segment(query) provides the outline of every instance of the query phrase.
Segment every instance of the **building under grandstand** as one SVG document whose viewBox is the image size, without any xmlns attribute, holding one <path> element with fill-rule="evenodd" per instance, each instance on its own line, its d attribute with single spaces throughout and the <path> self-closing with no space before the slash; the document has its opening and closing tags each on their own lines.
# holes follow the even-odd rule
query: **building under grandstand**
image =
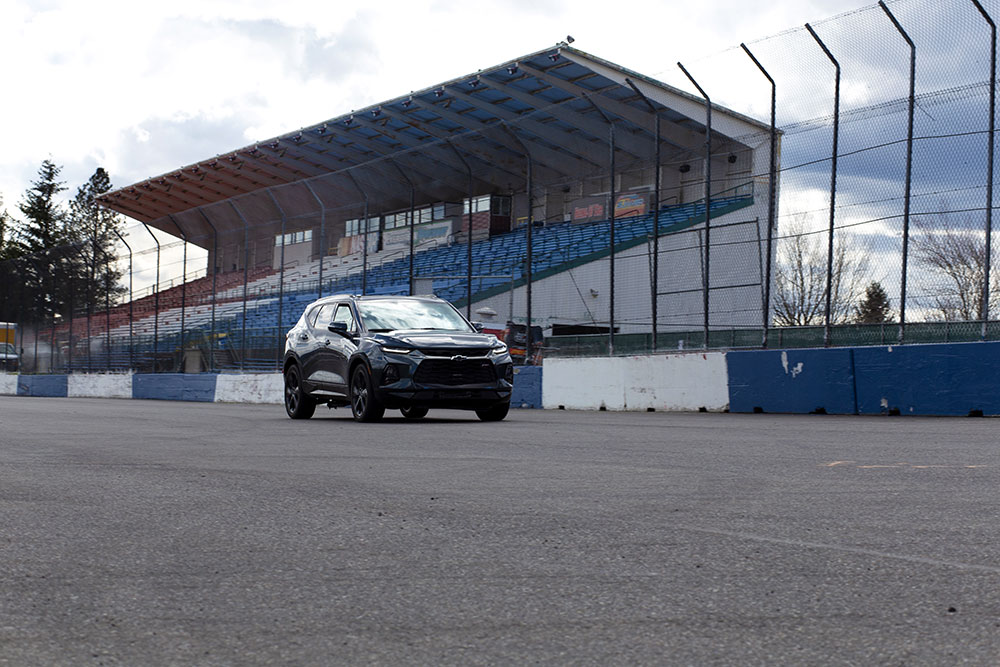
<svg viewBox="0 0 1000 667">
<path fill-rule="evenodd" d="M 563 44 L 190 165 L 104 195 L 101 204 L 208 250 L 208 274 L 182 303 L 166 298 L 134 321 L 115 320 L 114 336 L 185 332 L 199 328 L 241 337 L 241 350 L 258 347 L 246 337 L 265 329 L 277 344 L 310 299 L 337 292 L 398 294 L 435 292 L 494 328 L 528 319 L 554 333 L 649 332 L 655 312 L 658 331 L 699 329 L 704 319 L 705 176 L 710 168 L 710 320 L 713 327 L 760 327 L 768 216 L 771 128 L 758 120 L 712 105 L 711 164 L 706 164 L 705 100 Z"/>
</svg>

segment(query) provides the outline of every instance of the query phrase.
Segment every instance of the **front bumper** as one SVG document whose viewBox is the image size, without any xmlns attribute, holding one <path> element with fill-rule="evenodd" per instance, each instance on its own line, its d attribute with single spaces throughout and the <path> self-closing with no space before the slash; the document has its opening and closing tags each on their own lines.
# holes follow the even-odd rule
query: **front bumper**
<svg viewBox="0 0 1000 667">
<path fill-rule="evenodd" d="M 474 410 L 487 408 L 510 401 L 512 386 L 479 387 L 387 387 L 377 391 L 380 400 L 388 409 L 397 409 L 402 407 L 417 406 L 432 408 L 442 408 Z"/>
</svg>

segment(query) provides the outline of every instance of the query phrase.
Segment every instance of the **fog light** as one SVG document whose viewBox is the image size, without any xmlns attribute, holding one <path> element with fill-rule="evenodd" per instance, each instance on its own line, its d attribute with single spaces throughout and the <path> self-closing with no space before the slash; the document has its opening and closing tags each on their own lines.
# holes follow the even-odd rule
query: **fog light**
<svg viewBox="0 0 1000 667">
<path fill-rule="evenodd" d="M 382 373 L 381 378 L 381 384 L 384 385 L 391 384 L 399 381 L 400 377 L 399 372 L 395 365 L 387 364 Z"/>
<path fill-rule="evenodd" d="M 503 370 L 503 376 L 506 381 L 513 384 L 514 378 L 514 369 L 512 364 L 505 364 Z"/>
</svg>

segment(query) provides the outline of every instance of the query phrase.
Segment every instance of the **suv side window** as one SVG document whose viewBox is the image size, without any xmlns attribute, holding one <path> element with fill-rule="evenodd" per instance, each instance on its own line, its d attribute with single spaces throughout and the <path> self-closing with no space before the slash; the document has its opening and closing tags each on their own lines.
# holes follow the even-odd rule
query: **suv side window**
<svg viewBox="0 0 1000 667">
<path fill-rule="evenodd" d="M 356 332 L 355 320 L 353 313 L 349 304 L 338 304 L 337 309 L 332 321 L 346 323 L 348 332 L 352 333 Z"/>
<path fill-rule="evenodd" d="M 320 307 L 317 311 L 317 316 L 313 319 L 312 326 L 315 328 L 326 329 L 330 322 L 333 321 L 333 314 L 334 304 L 327 304 Z"/>
</svg>

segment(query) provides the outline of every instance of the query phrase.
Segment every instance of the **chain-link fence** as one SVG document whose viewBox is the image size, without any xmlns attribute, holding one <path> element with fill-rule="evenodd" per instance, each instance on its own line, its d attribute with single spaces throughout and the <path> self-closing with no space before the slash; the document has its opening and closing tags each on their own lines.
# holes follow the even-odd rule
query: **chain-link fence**
<svg viewBox="0 0 1000 667">
<path fill-rule="evenodd" d="M 541 355 L 616 354 L 709 347 L 779 347 L 996 340 L 1000 283 L 991 269 L 996 40 L 992 18 L 1000 2 L 899 0 L 873 5 L 653 73 L 679 90 L 666 91 L 633 74 L 614 86 L 588 88 L 524 61 L 405 101 L 353 114 L 336 127 L 326 124 L 162 177 L 174 185 L 209 176 L 221 194 L 240 160 L 255 160 L 258 190 L 205 203 L 183 201 L 151 226 L 182 240 L 167 242 L 147 226 L 156 246 L 136 253 L 120 236 L 114 258 L 85 253 L 88 241 L 0 263 L 0 321 L 22 372 L 272 370 L 280 368 L 285 334 L 313 299 L 332 294 L 438 294 L 489 329 L 517 339 L 529 364 Z M 405 107 L 409 119 L 438 118 L 418 140 L 385 123 Z M 475 120 L 490 93 L 506 95 L 524 107 L 518 114 L 496 108 L 494 120 Z M 528 81 L 562 91 L 545 99 L 528 95 Z M 119 283 L 102 282 L 101 262 L 118 267 Z M 192 247 L 204 248 L 208 260 L 188 261 Z M 138 274 L 151 277 L 151 287 L 131 289 Z M 524 333 L 526 325 L 543 329 L 545 340 Z M 349 168 L 336 159 L 358 154 Z M 300 178 L 312 166 L 325 173 Z"/>
</svg>

